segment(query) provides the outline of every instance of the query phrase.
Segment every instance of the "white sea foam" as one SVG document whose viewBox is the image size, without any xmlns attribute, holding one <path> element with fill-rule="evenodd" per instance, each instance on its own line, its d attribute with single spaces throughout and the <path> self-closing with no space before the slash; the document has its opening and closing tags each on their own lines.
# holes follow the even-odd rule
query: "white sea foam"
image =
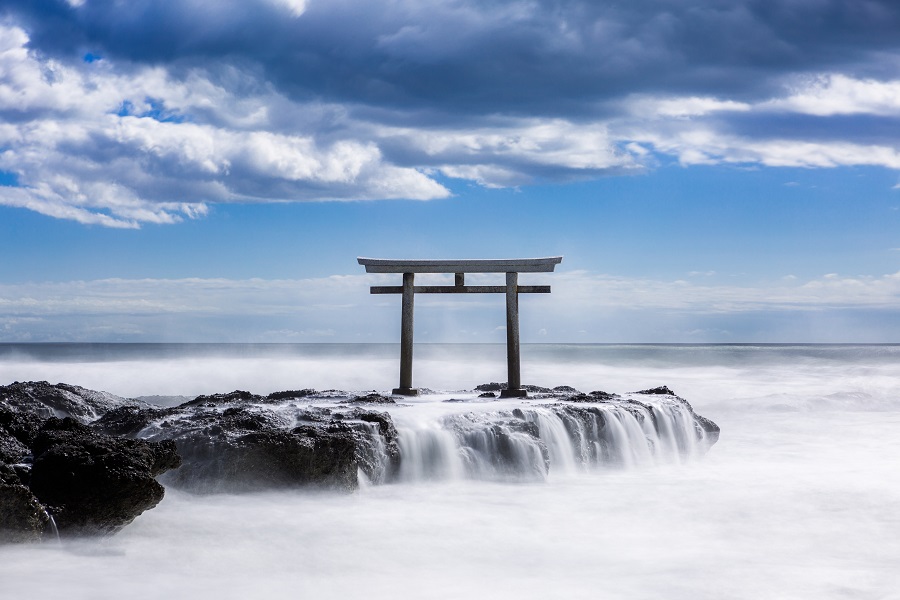
<svg viewBox="0 0 900 600">
<path fill-rule="evenodd" d="M 549 453 L 562 468 L 544 481 L 516 482 L 466 479 L 440 456 L 453 455 L 453 441 L 427 431 L 459 405 L 422 400 L 410 411 L 392 410 L 406 432 L 425 431 L 421 439 L 409 436 L 402 442 L 434 448 L 434 464 L 449 464 L 449 477 L 408 477 L 406 483 L 364 487 L 350 496 L 302 492 L 196 496 L 169 490 L 164 501 L 112 539 L 0 547 L 0 597 L 101 599 L 170 597 L 203 600 L 238 598 L 548 598 L 786 599 L 897 598 L 896 565 L 900 563 L 900 435 L 900 351 L 897 347 L 843 348 L 524 348 L 523 377 L 529 382 L 620 392 L 667 384 L 723 428 L 719 442 L 705 455 L 671 462 L 630 457 L 633 467 L 580 469 L 566 462 L 574 456 L 552 440 L 559 439 L 558 425 L 539 410 L 530 415 L 546 433 Z M 240 357 L 199 357 L 190 368 L 173 359 L 137 360 L 110 387 L 101 381 L 122 367 L 122 361 L 66 362 L 20 358 L 18 363 L 48 375 L 40 378 L 73 383 L 126 395 L 220 391 L 235 387 L 261 392 L 300 387 L 389 388 L 396 383 L 396 357 L 388 350 L 354 356 L 345 370 L 336 354 L 317 358 L 313 369 L 301 355 L 246 358 L 264 371 L 252 374 Z M 418 385 L 448 389 L 504 378 L 503 349 L 427 349 L 415 366 Z M 8 381 L 36 378 L 26 374 L 11 375 L 12 363 L 2 359 L 0 375 Z M 231 369 L 232 385 L 215 384 L 215 377 Z M 172 388 L 159 387 L 158 373 L 172 376 Z M 476 412 L 506 408 L 506 404 L 470 406 Z M 344 374 L 360 384 L 344 385 Z M 423 463 L 419 473 L 436 472 Z M 625 427 L 622 435 L 641 435 Z"/>
</svg>

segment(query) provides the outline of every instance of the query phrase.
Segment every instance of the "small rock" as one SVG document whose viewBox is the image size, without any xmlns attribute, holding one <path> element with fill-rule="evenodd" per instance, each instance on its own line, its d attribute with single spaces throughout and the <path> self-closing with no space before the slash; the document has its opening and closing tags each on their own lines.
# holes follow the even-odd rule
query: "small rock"
<svg viewBox="0 0 900 600">
<path fill-rule="evenodd" d="M 634 392 L 638 394 L 653 395 L 668 395 L 675 396 L 676 394 L 666 386 L 662 386 L 653 388 L 636 392 Z"/>
</svg>

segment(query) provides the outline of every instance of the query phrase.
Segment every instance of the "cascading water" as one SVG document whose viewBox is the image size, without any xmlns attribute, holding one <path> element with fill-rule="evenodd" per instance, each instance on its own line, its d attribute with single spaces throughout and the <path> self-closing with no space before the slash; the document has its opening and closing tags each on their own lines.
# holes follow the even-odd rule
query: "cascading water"
<svg viewBox="0 0 900 600">
<path fill-rule="evenodd" d="M 655 396 L 638 400 L 628 398 L 592 403 L 523 404 L 492 410 L 483 405 L 476 410 L 438 414 L 425 419 L 411 407 L 393 409 L 392 416 L 397 425 L 399 456 L 396 460 L 396 477 L 390 477 L 389 456 L 377 458 L 378 444 L 368 444 L 365 461 L 380 463 L 367 471 L 377 473 L 374 482 L 397 480 L 405 482 L 464 479 L 499 480 L 544 480 L 550 475 L 576 473 L 599 467 L 629 468 L 664 463 L 677 463 L 703 453 L 714 440 L 686 402 L 673 396 Z M 376 438 L 377 426 L 367 428 Z"/>
<path fill-rule="evenodd" d="M 48 523 L 47 532 L 45 532 L 45 542 L 49 541 L 53 543 L 59 544 L 61 540 L 60 539 L 59 531 L 55 519 L 51 513 L 47 512 L 48 519 Z"/>
</svg>

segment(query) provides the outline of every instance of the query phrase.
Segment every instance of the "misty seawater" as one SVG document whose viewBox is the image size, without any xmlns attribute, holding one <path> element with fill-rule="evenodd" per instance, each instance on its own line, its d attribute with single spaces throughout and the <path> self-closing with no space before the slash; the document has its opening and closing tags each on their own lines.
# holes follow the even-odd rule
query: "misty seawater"
<svg viewBox="0 0 900 600">
<path fill-rule="evenodd" d="M 168 489 L 164 501 L 111 539 L 0 547 L 0 597 L 19 598 L 423 598 L 900 598 L 900 435 L 900 346 L 688 346 L 524 345 L 522 370 L 525 383 L 622 393 L 666 384 L 723 429 L 719 441 L 705 455 L 678 462 L 551 474 L 546 482 L 436 481 L 367 486 L 350 495 L 304 491 L 195 495 Z M 131 397 L 192 395 L 244 389 L 260 394 L 301 387 L 388 390 L 396 384 L 397 345 L 0 345 L 0 383 L 40 379 L 60 381 Z M 419 345 L 416 349 L 415 383 L 441 393 L 505 379 L 504 346 Z"/>
</svg>

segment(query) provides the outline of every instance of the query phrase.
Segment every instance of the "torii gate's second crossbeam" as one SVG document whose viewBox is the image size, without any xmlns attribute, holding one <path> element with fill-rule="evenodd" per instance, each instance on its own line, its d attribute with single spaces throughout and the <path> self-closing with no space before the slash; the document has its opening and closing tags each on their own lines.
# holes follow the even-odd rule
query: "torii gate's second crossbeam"
<svg viewBox="0 0 900 600">
<path fill-rule="evenodd" d="M 552 272 L 563 257 L 554 257 L 522 259 L 419 260 L 401 260 L 365 258 L 359 257 L 358 262 L 370 273 L 403 273 L 403 286 L 371 286 L 371 294 L 402 294 L 400 387 L 393 390 L 393 394 L 414 395 L 418 393 L 412 386 L 413 329 L 414 293 L 506 293 L 508 388 L 501 392 L 501 397 L 523 397 L 528 394 L 521 388 L 519 340 L 518 293 L 550 293 L 550 286 L 518 286 L 518 272 Z M 506 286 L 465 286 L 465 273 L 487 273 L 506 273 Z M 414 286 L 414 273 L 455 273 L 455 284 L 451 286 Z"/>
</svg>

